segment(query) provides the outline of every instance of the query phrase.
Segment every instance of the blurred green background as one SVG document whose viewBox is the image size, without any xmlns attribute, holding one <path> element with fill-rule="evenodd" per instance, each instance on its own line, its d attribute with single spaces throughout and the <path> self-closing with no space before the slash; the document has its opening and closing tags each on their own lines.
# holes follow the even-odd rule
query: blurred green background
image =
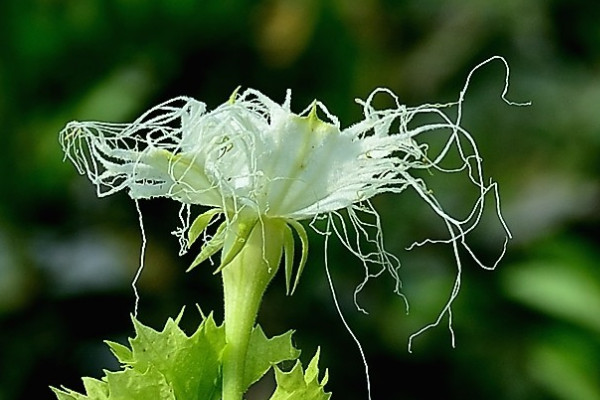
<svg viewBox="0 0 600 400">
<path fill-rule="evenodd" d="M 52 398 L 48 385 L 81 388 L 80 375 L 100 377 L 103 369 L 117 368 L 102 339 L 124 342 L 133 333 L 128 314 L 133 310 L 132 278 L 138 265 L 140 236 L 134 204 L 124 193 L 98 200 L 91 184 L 64 161 L 57 139 L 59 130 L 71 119 L 130 121 L 147 108 L 176 95 L 191 95 L 213 107 L 226 100 L 236 86 L 253 87 L 281 102 L 287 88 L 293 89 L 293 108 L 298 112 L 317 97 L 347 126 L 360 119 L 361 108 L 353 102 L 380 85 L 393 89 L 407 105 L 455 100 L 471 67 L 493 55 L 505 55 L 512 69 L 510 99 L 534 103 L 530 108 L 509 107 L 499 99 L 505 77 L 501 63 L 490 64 L 475 75 L 465 103 L 464 125 L 479 141 L 487 172 L 500 183 L 503 211 L 514 236 L 505 260 L 495 272 L 481 270 L 465 255 L 462 291 L 453 308 L 458 348 L 452 350 L 448 330 L 442 325 L 415 340 L 412 355 L 407 352 L 407 336 L 435 319 L 450 293 L 455 271 L 450 247 L 436 244 L 405 252 L 412 241 L 444 236 L 443 227 L 413 193 L 379 197 L 373 202 L 382 214 L 387 247 L 403 261 L 401 273 L 412 311 L 407 316 L 388 276 L 370 283 L 358 298 L 371 314 L 359 314 L 353 306 L 353 289 L 362 279 L 362 265 L 333 240 L 329 262 L 344 315 L 361 340 L 370 365 L 374 399 L 424 399 L 441 392 L 447 399 L 600 399 L 600 180 L 600 6 L 593 0 L 472 0 L 452 1 L 418 0 L 177 0 L 5 0 L 0 3 L 0 177 L 0 400 Z M 259 320 L 270 335 L 297 328 L 296 340 L 306 359 L 321 345 L 322 365 L 330 367 L 330 388 L 336 399 L 366 399 L 364 373 L 357 349 L 336 314 L 323 271 L 322 237 L 312 233 L 310 260 L 297 294 L 286 298 L 281 277 L 269 289 Z M 177 205 L 165 200 L 141 202 L 149 241 L 146 267 L 140 282 L 140 320 L 157 328 L 187 304 L 185 323 L 190 329 L 198 321 L 194 303 L 221 316 L 221 284 L 210 268 L 198 268 L 188 275 L 183 272 L 193 255 L 177 257 L 177 240 L 169 233 L 177 227 Z M 481 259 L 493 260 L 501 249 L 502 233 L 490 214 L 470 240 Z M 469 188 L 435 173 L 428 179 L 450 211 L 465 212 L 459 205 L 474 198 Z M 268 391 L 268 382 L 254 391 L 255 400 Z"/>
</svg>

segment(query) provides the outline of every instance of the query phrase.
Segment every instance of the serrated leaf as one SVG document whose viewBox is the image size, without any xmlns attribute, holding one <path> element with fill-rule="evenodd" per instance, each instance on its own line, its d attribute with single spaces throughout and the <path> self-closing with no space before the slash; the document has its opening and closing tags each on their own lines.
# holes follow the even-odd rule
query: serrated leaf
<svg viewBox="0 0 600 400">
<path fill-rule="evenodd" d="M 65 388 L 59 389 L 52 387 L 51 388 L 59 400 L 87 400 L 91 399 L 98 400 L 108 400 L 109 398 L 108 387 L 106 382 L 92 378 L 84 377 L 82 379 L 85 390 L 87 394 L 87 396 Z"/>
<path fill-rule="evenodd" d="M 318 348 L 316 353 L 310 362 L 306 370 L 305 375 L 305 379 L 307 382 L 316 381 L 318 380 L 319 371 L 318 368 L 318 363 L 320 355 L 320 348 Z M 322 380 L 320 383 L 321 386 L 324 386 L 328 381 L 328 370 L 326 369 Z"/>
<path fill-rule="evenodd" d="M 212 338 L 207 338 L 205 327 L 206 319 L 190 338 L 183 332 L 174 320 L 169 319 L 162 332 L 158 332 L 134 320 L 137 336 L 130 341 L 134 357 L 136 361 L 135 368 L 142 369 L 147 365 L 153 365 L 165 376 L 175 389 L 178 396 L 183 399 L 194 398 L 208 398 L 214 391 L 214 383 L 219 379 L 221 354 L 225 344 L 223 327 L 211 330 Z M 212 322 L 212 316 L 208 317 Z"/>
<path fill-rule="evenodd" d="M 127 347 L 121 344 L 115 342 L 109 341 L 103 341 L 108 345 L 110 349 L 113 354 L 121 364 L 129 364 L 133 361 L 132 359 L 133 355 L 131 350 Z"/>
<path fill-rule="evenodd" d="M 101 399 L 108 399 L 108 389 L 105 382 L 100 380 L 88 377 L 81 378 L 82 379 L 86 392 L 92 396 Z"/>
<path fill-rule="evenodd" d="M 146 400 L 150 399 L 163 400 L 177 400 L 175 390 L 164 375 L 151 365 L 146 371 L 142 372 L 135 370 L 127 370 L 116 372 L 107 372 L 106 379 L 110 392 L 108 399 L 113 400 Z"/>
<path fill-rule="evenodd" d="M 325 393 L 324 386 L 328 380 L 328 373 L 326 369 L 323 379 L 320 383 L 318 379 L 318 362 L 320 354 L 319 348 L 304 374 L 300 361 L 297 361 L 291 371 L 287 372 L 282 371 L 278 367 L 274 367 L 277 386 L 275 391 L 269 400 L 327 400 L 331 397 L 331 393 Z"/>
<path fill-rule="evenodd" d="M 224 325 L 218 326 L 212 315 L 204 316 L 197 330 L 190 336 L 186 335 L 179 326 L 183 311 L 176 318 L 168 320 L 162 331 L 157 331 L 140 323 L 136 318 L 132 317 L 136 337 L 129 339 L 130 348 L 118 343 L 107 341 L 106 343 L 122 365 L 122 370 L 115 372 L 105 371 L 105 376 L 101 380 L 90 378 L 83 378 L 86 395 L 64 388 L 51 388 L 59 400 L 199 400 L 220 400 L 222 385 L 222 353 L 226 345 Z M 259 379 L 274 365 L 282 361 L 296 359 L 300 353 L 292 344 L 292 331 L 268 339 L 262 329 L 256 325 L 251 335 L 246 365 L 245 383 L 248 387 Z"/>
<path fill-rule="evenodd" d="M 281 335 L 267 338 L 260 326 L 256 326 L 251 335 L 245 366 L 245 385 L 248 387 L 257 381 L 274 365 L 283 361 L 294 360 L 299 357 L 300 351 L 293 346 L 292 339 L 293 331 L 289 331 Z"/>
<path fill-rule="evenodd" d="M 52 389 L 59 400 L 145 400 L 149 399 L 168 400 L 217 400 L 220 396 L 221 386 L 221 355 L 225 345 L 224 326 L 217 326 L 211 314 L 204 319 L 194 334 L 189 337 L 178 327 L 181 314 L 176 320 L 169 319 L 160 333 L 132 318 L 136 333 L 135 338 L 129 340 L 131 349 L 119 344 L 108 342 L 110 348 L 121 362 L 123 369 L 117 372 L 107 372 L 102 381 L 84 377 L 85 396 L 68 389 Z"/>
<path fill-rule="evenodd" d="M 58 400 L 87 400 L 91 399 L 98 400 L 106 400 L 108 397 L 89 397 L 73 391 L 69 389 L 63 388 L 59 389 L 54 387 L 50 387 L 50 388 L 56 396 Z"/>
</svg>

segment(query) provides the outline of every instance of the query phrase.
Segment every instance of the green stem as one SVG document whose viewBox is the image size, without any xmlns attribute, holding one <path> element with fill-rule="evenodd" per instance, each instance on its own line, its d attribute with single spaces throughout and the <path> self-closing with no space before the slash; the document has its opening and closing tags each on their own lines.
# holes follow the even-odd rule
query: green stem
<svg viewBox="0 0 600 400">
<path fill-rule="evenodd" d="M 262 299 L 268 285 L 278 269 L 282 253 L 283 234 L 285 223 L 277 220 L 269 220 L 265 218 L 255 225 L 240 253 L 222 270 L 224 290 L 225 314 L 225 332 L 227 344 L 223 356 L 223 400 L 241 400 L 248 384 L 245 380 L 245 363 L 250 337 Z M 239 238 L 235 221 L 225 239 L 223 254 L 227 254 L 228 251 Z"/>
</svg>

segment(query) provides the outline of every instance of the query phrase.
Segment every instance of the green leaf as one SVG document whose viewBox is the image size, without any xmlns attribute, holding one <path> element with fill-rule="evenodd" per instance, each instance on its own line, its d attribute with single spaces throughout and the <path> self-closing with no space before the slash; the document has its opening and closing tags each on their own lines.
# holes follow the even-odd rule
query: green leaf
<svg viewBox="0 0 600 400">
<path fill-rule="evenodd" d="M 109 347 L 111 351 L 120 363 L 124 364 L 133 362 L 133 354 L 131 350 L 127 347 L 121 344 L 114 342 L 108 341 L 104 341 Z"/>
<path fill-rule="evenodd" d="M 217 400 L 220 396 L 221 386 L 221 355 L 225 345 L 224 326 L 217 326 L 210 314 L 201 323 L 195 333 L 188 337 L 178 326 L 179 318 L 168 320 L 163 330 L 159 332 L 142 324 L 132 317 L 137 337 L 129 340 L 131 350 L 120 344 L 108 342 L 109 346 L 124 368 L 117 372 L 107 372 L 102 381 L 84 377 L 86 396 L 67 389 L 51 388 L 60 400 L 138 400 L 156 399 L 163 400 Z"/>
<path fill-rule="evenodd" d="M 320 348 L 318 348 L 316 354 L 310 362 L 305 374 L 305 378 L 306 382 L 313 382 L 313 381 L 317 382 L 319 373 L 318 368 L 318 364 L 320 353 Z M 328 381 L 328 372 L 326 369 L 323 379 L 319 385 L 324 386 Z"/>
<path fill-rule="evenodd" d="M 208 226 L 214 217 L 222 212 L 222 210 L 218 208 L 213 208 L 198 216 L 194 221 L 190 227 L 188 231 L 188 248 L 194 243 L 201 234 Z"/>
<path fill-rule="evenodd" d="M 108 399 L 108 389 L 103 381 L 88 377 L 85 377 L 82 379 L 86 392 L 95 397 L 101 399 Z"/>
<path fill-rule="evenodd" d="M 140 323 L 136 318 L 132 318 L 136 336 L 129 340 L 130 347 L 110 341 L 106 342 L 123 368 L 115 373 L 106 371 L 103 379 L 82 378 L 86 395 L 65 388 L 51 388 L 59 400 L 211 400 L 220 400 L 222 388 L 222 353 L 226 346 L 224 325 L 217 326 L 211 313 L 206 317 L 202 316 L 202 321 L 196 331 L 190 337 L 179 328 L 182 312 L 177 318 L 168 320 L 162 331 L 157 331 Z M 246 363 L 245 384 L 247 388 L 262 377 L 273 366 L 281 361 L 297 359 L 300 353 L 292 344 L 292 331 L 268 339 L 262 329 L 257 325 L 252 331 Z"/>
<path fill-rule="evenodd" d="M 281 335 L 268 339 L 264 333 L 260 326 L 256 326 L 251 334 L 245 367 L 245 383 L 248 388 L 258 380 L 274 365 L 283 361 L 297 359 L 301 352 L 293 346 L 292 339 L 293 331 L 289 331 Z"/>
<path fill-rule="evenodd" d="M 109 388 L 109 397 L 106 399 L 115 400 L 145 400 L 149 399 L 166 400 L 177 400 L 174 387 L 168 381 L 166 376 L 159 371 L 154 366 L 150 366 L 146 371 L 142 372 L 138 370 L 128 370 L 116 372 L 107 372 L 106 381 Z"/>
<path fill-rule="evenodd" d="M 130 341 L 134 357 L 136 368 L 145 368 L 144 363 L 155 366 L 171 383 L 176 391 L 178 398 L 186 399 L 190 398 L 209 399 L 215 390 L 214 383 L 219 379 L 221 354 L 225 345 L 224 334 L 224 328 L 218 329 L 211 315 L 209 316 L 189 339 L 172 319 L 168 320 L 163 332 L 158 332 L 151 329 L 134 320 L 134 324 L 136 327 L 137 337 Z M 209 326 L 212 337 L 207 338 L 204 326 Z"/>
<path fill-rule="evenodd" d="M 323 379 L 319 382 L 318 377 L 319 373 L 318 368 L 318 363 L 320 351 L 319 348 L 311 361 L 305 373 L 303 372 L 301 364 L 298 360 L 292 370 L 288 372 L 283 372 L 278 367 L 274 367 L 277 387 L 270 400 L 327 400 L 331 397 L 331 393 L 324 393 L 324 387 L 328 380 L 328 373 L 326 369 Z"/>
<path fill-rule="evenodd" d="M 109 396 L 107 383 L 105 381 L 87 377 L 82 378 L 82 379 L 87 396 L 65 388 L 59 389 L 51 387 L 51 389 L 56 395 L 59 400 L 87 400 L 91 399 L 98 400 L 108 400 Z"/>
</svg>

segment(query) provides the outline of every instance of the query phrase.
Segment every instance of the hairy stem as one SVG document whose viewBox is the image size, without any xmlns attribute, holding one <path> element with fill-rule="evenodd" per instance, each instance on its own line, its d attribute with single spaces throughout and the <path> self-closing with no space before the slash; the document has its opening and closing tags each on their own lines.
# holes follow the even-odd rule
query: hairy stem
<svg viewBox="0 0 600 400">
<path fill-rule="evenodd" d="M 265 218 L 255 225 L 241 251 L 222 271 L 224 289 L 226 345 L 223 356 L 223 400 L 241 400 L 248 384 L 245 379 L 245 364 L 249 341 L 264 292 L 277 270 L 282 254 L 283 234 L 285 223 L 278 220 L 269 220 Z M 239 238 L 238 229 L 244 220 L 232 224 L 226 238 L 223 252 L 224 256 Z"/>
</svg>

